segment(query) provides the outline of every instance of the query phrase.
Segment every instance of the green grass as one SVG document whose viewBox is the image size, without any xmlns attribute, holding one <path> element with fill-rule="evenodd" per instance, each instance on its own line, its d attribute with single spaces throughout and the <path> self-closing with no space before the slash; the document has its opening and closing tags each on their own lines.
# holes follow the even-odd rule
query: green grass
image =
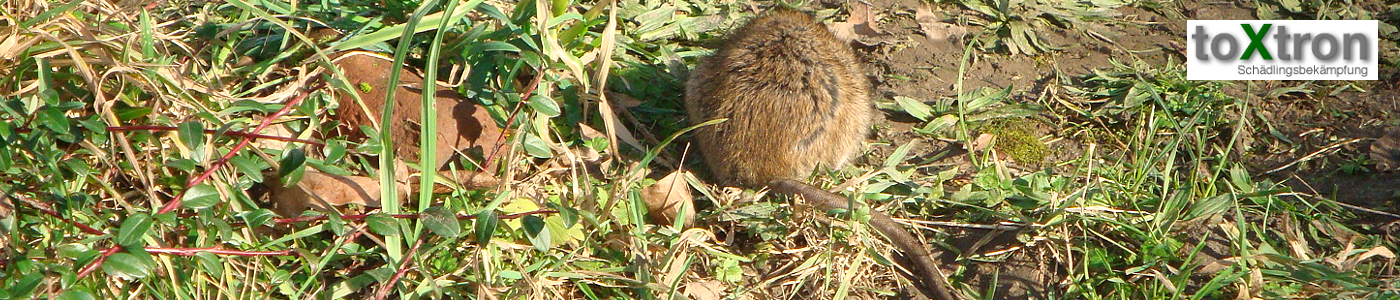
<svg viewBox="0 0 1400 300">
<path fill-rule="evenodd" d="M 775 198 L 693 182 L 700 211 L 694 229 L 648 222 L 640 191 L 677 168 L 700 169 L 687 153 L 680 101 L 687 71 L 725 31 L 753 14 L 748 5 L 685 1 L 620 0 L 614 5 L 564 0 L 537 2 L 465 1 L 164 2 L 148 7 L 92 2 L 51 3 L 21 0 L 0 6 L 0 11 L 0 181 L 0 299 L 54 298 L 208 299 L 356 298 L 611 299 L 704 298 L 707 292 L 739 298 L 861 298 L 894 296 L 910 283 L 896 272 L 887 243 L 862 223 L 869 211 L 827 215 Z M 881 99 L 883 107 L 921 119 L 912 131 L 922 140 L 943 139 L 971 143 L 977 131 L 1004 135 L 997 147 L 1039 167 L 1018 172 L 991 156 L 974 151 L 965 169 L 940 167 L 911 142 L 865 164 L 815 175 L 817 186 L 845 186 L 854 199 L 906 219 L 944 221 L 923 235 L 961 266 L 951 276 L 956 290 L 983 298 L 998 298 L 972 264 L 1001 264 L 1019 251 L 1047 252 L 1056 271 L 1052 297 L 1078 299 L 1367 298 L 1400 298 L 1393 256 L 1377 255 L 1398 245 L 1380 226 L 1354 221 L 1368 216 L 1332 200 L 1299 192 L 1247 170 L 1241 135 L 1273 130 L 1254 117 L 1257 103 L 1229 91 L 1234 83 L 1187 81 L 1183 65 L 1115 61 L 1113 67 L 1088 74 L 1067 74 L 1056 96 L 1084 102 L 1024 101 L 1011 89 L 964 89 L 959 78 L 958 99 Z M 326 114 L 339 104 L 336 95 L 364 90 L 328 62 L 335 52 L 358 49 L 382 52 L 434 79 L 447 83 L 490 113 L 490 121 L 511 131 L 491 173 L 503 179 L 501 186 L 433 194 L 425 183 L 404 203 L 390 201 L 366 215 L 306 212 L 321 219 L 302 221 L 276 216 L 257 190 L 276 179 L 295 181 L 307 171 L 431 182 L 433 173 L 393 169 L 393 145 L 415 142 L 431 150 L 436 128 L 423 125 L 421 137 L 390 136 L 386 127 L 399 115 L 372 116 L 384 127 L 364 126 L 368 141 L 321 135 L 339 125 Z M 1103 9 L 1129 7 L 1166 11 L 1174 7 L 1153 2 L 1066 4 L 969 0 L 940 6 L 978 12 L 960 69 L 988 57 L 1026 55 L 1049 61 L 1057 49 L 1036 39 L 1040 31 L 1104 21 Z M 1324 18 L 1367 17 L 1310 1 L 1260 1 L 1260 11 Z M 993 225 L 1017 247 L 970 249 L 950 242 L 964 227 Z M 1075 157 L 1049 162 L 1034 125 L 1083 146 Z M 1284 92 L 1325 98 L 1333 90 L 1357 88 L 1342 82 L 1292 88 Z M 265 124 L 262 134 L 294 138 L 282 143 L 242 142 Z M 1368 161 L 1345 155 L 1343 172 L 1366 172 Z M 432 124 L 434 99 L 424 97 L 412 105 L 425 106 L 424 124 Z M 399 191 L 384 183 L 376 193 L 393 200 Z M 339 37 L 310 34 L 326 27 L 343 32 Z M 430 150 L 408 161 L 434 161 Z M 579 157 L 589 151 L 601 152 L 598 161 Z M 1217 249 L 1226 257 L 1201 258 Z"/>
</svg>

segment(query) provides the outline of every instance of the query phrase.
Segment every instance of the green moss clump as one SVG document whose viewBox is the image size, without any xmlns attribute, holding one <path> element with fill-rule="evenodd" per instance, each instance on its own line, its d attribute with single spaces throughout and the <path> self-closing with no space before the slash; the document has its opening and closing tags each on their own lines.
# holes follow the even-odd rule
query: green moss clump
<svg viewBox="0 0 1400 300">
<path fill-rule="evenodd" d="M 1035 136 L 1032 121 L 1024 120 L 1001 120 L 988 125 L 985 131 L 998 137 L 994 147 L 997 151 L 1009 156 L 1017 162 L 1033 166 L 1039 166 L 1046 158 L 1049 148 Z"/>
</svg>

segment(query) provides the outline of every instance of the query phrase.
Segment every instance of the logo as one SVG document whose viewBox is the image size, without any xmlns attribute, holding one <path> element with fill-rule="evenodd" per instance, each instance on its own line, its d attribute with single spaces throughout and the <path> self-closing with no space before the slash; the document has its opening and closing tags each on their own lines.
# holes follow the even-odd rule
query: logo
<svg viewBox="0 0 1400 300">
<path fill-rule="evenodd" d="M 1187 20 L 1187 79 L 1192 80 L 1376 80 L 1378 75 L 1378 21 L 1367 20 Z"/>
</svg>

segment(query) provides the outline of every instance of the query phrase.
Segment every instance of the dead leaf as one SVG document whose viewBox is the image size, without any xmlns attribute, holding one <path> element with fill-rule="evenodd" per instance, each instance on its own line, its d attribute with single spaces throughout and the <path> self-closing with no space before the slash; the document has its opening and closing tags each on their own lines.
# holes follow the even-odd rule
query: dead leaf
<svg viewBox="0 0 1400 300">
<path fill-rule="evenodd" d="M 286 187 L 276 184 L 277 180 L 272 180 L 269 197 L 275 206 L 274 211 L 284 217 L 293 217 L 298 216 L 308 208 L 320 211 L 327 211 L 350 204 L 355 204 L 367 207 L 381 207 L 380 185 L 378 180 L 363 176 L 343 176 L 330 174 L 317 171 L 307 170 L 295 187 Z M 401 200 L 408 196 L 408 186 L 396 183 Z"/>
<path fill-rule="evenodd" d="M 602 178 L 602 170 L 609 170 L 612 166 L 612 156 L 604 156 L 596 150 L 588 147 L 578 147 L 572 150 L 578 161 L 574 163 L 582 164 L 591 174 Z M 606 135 L 590 126 L 579 124 L 579 133 L 584 140 L 602 139 L 606 139 Z"/>
<path fill-rule="evenodd" d="M 693 262 L 689 259 L 690 252 L 683 249 L 679 251 L 675 251 L 675 256 L 669 257 L 670 263 L 666 265 L 661 277 L 662 282 L 677 282 L 685 276 L 687 270 L 689 270 L 688 265 Z M 671 291 L 671 295 L 674 296 L 675 290 Z M 666 251 L 670 249 L 662 249 Z"/>
<path fill-rule="evenodd" d="M 859 1 L 852 5 L 851 16 L 847 22 L 852 24 L 855 33 L 868 36 L 879 35 L 884 33 L 878 26 L 878 19 L 868 3 Z"/>
<path fill-rule="evenodd" d="M 21 53 L 26 53 L 29 48 L 42 40 L 41 38 L 30 35 L 19 34 L 20 26 L 6 26 L 8 30 L 4 36 L 6 37 L 0 40 L 0 61 L 8 61 L 18 57 Z"/>
<path fill-rule="evenodd" d="M 484 108 L 477 105 L 451 89 L 440 86 L 435 95 L 437 141 L 434 167 L 441 167 L 459 153 L 464 154 L 477 164 L 482 163 L 484 157 L 495 152 L 502 130 Z M 335 63 L 344 73 L 348 82 L 364 102 L 362 107 L 349 94 L 340 94 L 339 105 L 332 119 L 341 122 L 342 126 L 332 133 L 346 136 L 353 140 L 362 140 L 366 136 L 358 128 L 362 125 L 375 127 L 381 117 L 388 89 L 388 77 L 392 67 L 392 60 L 378 55 L 364 52 L 350 52 L 336 58 Z M 395 155 L 409 161 L 416 161 L 419 153 L 422 108 L 420 104 L 424 85 L 421 77 L 407 69 L 403 69 L 395 94 L 394 120 L 390 127 Z M 492 169 L 491 165 L 480 169 Z"/>
<path fill-rule="evenodd" d="M 606 177 L 605 170 L 611 170 L 613 166 L 612 156 L 604 156 L 594 149 L 586 147 L 579 147 L 573 150 L 579 160 L 579 162 L 590 175 L 601 178 Z"/>
<path fill-rule="evenodd" d="M 602 94 L 601 97 L 590 93 L 585 97 L 591 97 L 590 101 L 597 101 L 606 105 L 598 105 L 599 111 L 603 119 L 605 127 L 604 131 L 609 139 L 609 145 L 614 149 L 619 149 L 620 147 L 617 142 L 620 141 L 637 149 L 646 149 L 627 128 L 623 125 L 618 113 L 614 111 L 607 93 Z"/>
<path fill-rule="evenodd" d="M 665 225 L 673 224 L 677 218 L 684 218 L 683 226 L 687 227 L 694 223 L 695 212 L 693 199 L 689 186 L 684 179 L 688 173 L 678 170 L 662 178 L 652 185 L 643 189 L 642 197 L 648 208 L 649 214 L 654 221 Z"/>
<path fill-rule="evenodd" d="M 966 28 L 955 24 L 940 21 L 938 16 L 932 12 L 932 8 L 928 6 L 922 6 L 916 10 L 915 15 L 916 22 L 919 24 L 920 29 L 931 42 L 939 42 L 946 41 L 957 42 L 968 33 Z"/>
<path fill-rule="evenodd" d="M 1383 246 L 1376 246 L 1361 254 L 1341 261 L 1339 265 L 1339 270 L 1348 271 L 1354 270 L 1357 265 L 1364 261 L 1373 257 L 1379 257 L 1388 260 L 1394 260 L 1397 256 L 1390 250 Z M 1346 253 L 1338 253 L 1342 255 Z"/>
<path fill-rule="evenodd" d="M 639 106 L 643 104 L 643 102 L 637 99 L 632 97 L 625 94 L 608 91 L 605 91 L 607 97 L 619 106 L 626 108 L 634 108 Z"/>
<path fill-rule="evenodd" d="M 456 184 L 462 189 L 471 190 L 480 189 L 495 186 L 499 184 L 500 180 L 494 176 L 483 172 L 460 170 L 449 170 L 447 171 L 441 171 L 437 172 L 437 176 L 443 177 Z M 447 193 L 453 191 L 454 187 L 445 186 L 441 184 L 434 185 L 433 193 Z"/>
<path fill-rule="evenodd" d="M 974 139 L 969 148 L 970 152 L 981 152 L 987 150 L 995 136 L 995 135 L 984 133 L 979 135 L 976 139 Z"/>
<path fill-rule="evenodd" d="M 1308 241 L 1304 236 L 1302 231 L 1299 225 L 1294 218 L 1286 215 L 1279 219 L 1278 232 L 1287 243 L 1294 257 L 1306 259 L 1311 259 L 1315 256 Z M 1348 247 L 1352 247 L 1349 242 Z"/>
<path fill-rule="evenodd" d="M 857 1 L 851 5 L 850 14 L 846 21 L 831 23 L 827 28 L 840 40 L 848 43 L 853 41 L 868 45 L 874 45 L 882 43 L 890 43 L 890 41 L 882 38 L 886 34 L 878 26 L 879 19 L 869 4 L 862 1 Z"/>
<path fill-rule="evenodd" d="M 606 136 L 601 132 L 595 129 L 590 126 L 583 124 L 579 124 L 580 134 L 584 139 L 589 140 L 597 138 L 606 138 Z"/>
<path fill-rule="evenodd" d="M 1356 261 L 1360 261 L 1374 257 L 1378 256 L 1387 259 L 1395 259 L 1396 255 L 1392 251 L 1387 248 L 1383 246 L 1377 246 L 1360 255 L 1355 258 Z"/>
<path fill-rule="evenodd" d="M 1264 286 L 1264 277 L 1262 274 L 1262 269 L 1258 267 L 1255 267 L 1251 269 L 1249 277 L 1249 289 L 1242 289 L 1242 294 L 1247 296 L 1252 294 L 1253 295 L 1259 294 L 1262 290 Z M 1254 299 L 1254 297 L 1244 298 L 1247 299 Z M 1244 293 L 1244 291 L 1248 291 L 1249 293 Z"/>
<path fill-rule="evenodd" d="M 573 162 L 577 164 L 595 163 L 605 158 L 597 151 L 589 147 L 576 147 L 569 150 L 574 155 L 570 157 L 577 160 Z"/>
<path fill-rule="evenodd" d="M 10 200 L 7 195 L 0 195 L 0 219 L 4 219 L 8 218 L 13 215 L 13 208 Z M 4 229 L 9 229 L 7 228 L 1 228 Z"/>
<path fill-rule="evenodd" d="M 297 137 L 286 125 L 280 124 L 272 125 L 259 132 L 259 134 L 271 136 L 288 137 Z M 258 148 L 267 149 L 286 149 L 288 142 L 274 139 L 255 139 L 251 143 Z"/>
<path fill-rule="evenodd" d="M 602 245 L 610 250 L 617 251 L 631 251 L 633 243 L 634 236 L 620 232 L 613 232 L 605 235 L 603 239 Z"/>
<path fill-rule="evenodd" d="M 722 299 L 722 297 L 725 293 L 725 287 L 722 282 L 715 280 L 706 280 L 708 281 L 692 282 L 686 284 L 683 291 L 685 295 L 695 300 L 713 300 Z"/>
<path fill-rule="evenodd" d="M 1386 172 L 1400 170 L 1400 128 L 1392 128 L 1383 136 L 1377 139 L 1371 144 L 1370 151 L 1370 158 L 1376 162 L 1376 170 L 1382 172 Z"/>
</svg>

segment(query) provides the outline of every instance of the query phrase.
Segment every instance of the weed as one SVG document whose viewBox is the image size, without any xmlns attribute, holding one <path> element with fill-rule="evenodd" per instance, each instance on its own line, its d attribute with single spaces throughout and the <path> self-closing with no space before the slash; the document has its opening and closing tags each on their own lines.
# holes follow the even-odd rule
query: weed
<svg viewBox="0 0 1400 300">
<path fill-rule="evenodd" d="M 693 229 L 646 223 L 641 191 L 660 172 L 692 168 L 679 101 L 688 71 L 727 31 L 754 13 L 746 3 L 698 1 L 409 1 L 144 3 L 7 1 L 0 10 L 0 166 L 0 299 L 54 298 L 357 298 L 628 299 L 679 298 L 879 298 L 899 296 L 906 285 L 884 242 L 863 223 L 871 211 L 815 212 L 782 199 L 706 185 L 704 176 L 684 180 L 700 192 L 698 223 Z M 1385 298 L 1394 296 L 1393 239 L 1384 226 L 1356 223 L 1387 214 L 1295 190 L 1252 170 L 1244 137 L 1262 130 L 1290 145 L 1283 133 L 1257 128 L 1258 103 L 1231 83 L 1187 81 L 1180 62 L 1114 61 L 1111 68 L 1068 75 L 1051 87 L 990 87 L 962 80 L 975 62 L 1030 54 L 1043 67 L 1059 63 L 1047 35 L 1125 21 L 1116 11 L 1137 8 L 1163 13 L 1179 7 L 1153 1 L 1028 1 L 954 0 L 974 14 L 981 32 L 962 54 L 956 97 L 890 96 L 881 107 L 919 120 L 910 132 L 882 132 L 880 136 L 916 136 L 915 141 L 970 141 L 969 127 L 998 133 L 998 151 L 1043 166 L 1027 173 L 967 156 L 923 152 L 928 144 L 895 142 L 888 157 L 867 156 L 867 164 L 817 173 L 811 181 L 850 194 L 851 200 L 934 229 L 922 234 L 959 268 L 950 276 L 957 291 L 990 299 L 1005 296 L 983 273 L 1029 257 L 1045 266 L 1042 293 L 1069 299 Z M 437 131 L 434 93 L 390 105 L 422 107 L 422 116 L 378 115 L 354 128 L 334 121 L 337 113 L 363 105 L 337 96 L 431 88 L 449 89 L 485 111 L 484 123 L 506 129 L 499 152 L 473 153 L 465 168 L 497 176 L 505 183 L 491 188 L 432 190 L 445 177 L 416 162 L 435 161 L 432 151 L 395 153 L 406 144 L 432 149 Z M 354 192 L 408 200 L 283 216 L 270 209 L 269 190 L 307 181 L 311 173 L 374 178 L 381 188 Z M 1295 18 L 1396 20 L 1396 5 L 1369 1 L 1264 1 L 1258 10 Z M 331 60 L 348 49 L 386 53 L 426 83 L 394 82 L 384 91 L 350 80 Z M 1269 91 L 1270 98 L 1328 99 L 1371 89 L 1364 84 L 1313 82 Z M 1324 154 L 1313 162 L 1353 176 L 1368 176 L 1368 157 Z M 1315 111 L 1341 122 L 1369 122 L 1360 114 L 1322 102 Z M 1385 22 L 1381 57 L 1392 60 L 1396 30 Z M 934 85 L 927 78 L 885 73 L 883 78 L 901 85 Z M 1050 155 L 1049 142 L 1079 143 L 1078 154 Z M 393 123 L 407 119 L 417 136 L 394 136 Z M 842 14 L 841 8 L 825 8 L 820 15 Z M 1034 126 L 1054 127 L 1041 138 Z"/>
</svg>

